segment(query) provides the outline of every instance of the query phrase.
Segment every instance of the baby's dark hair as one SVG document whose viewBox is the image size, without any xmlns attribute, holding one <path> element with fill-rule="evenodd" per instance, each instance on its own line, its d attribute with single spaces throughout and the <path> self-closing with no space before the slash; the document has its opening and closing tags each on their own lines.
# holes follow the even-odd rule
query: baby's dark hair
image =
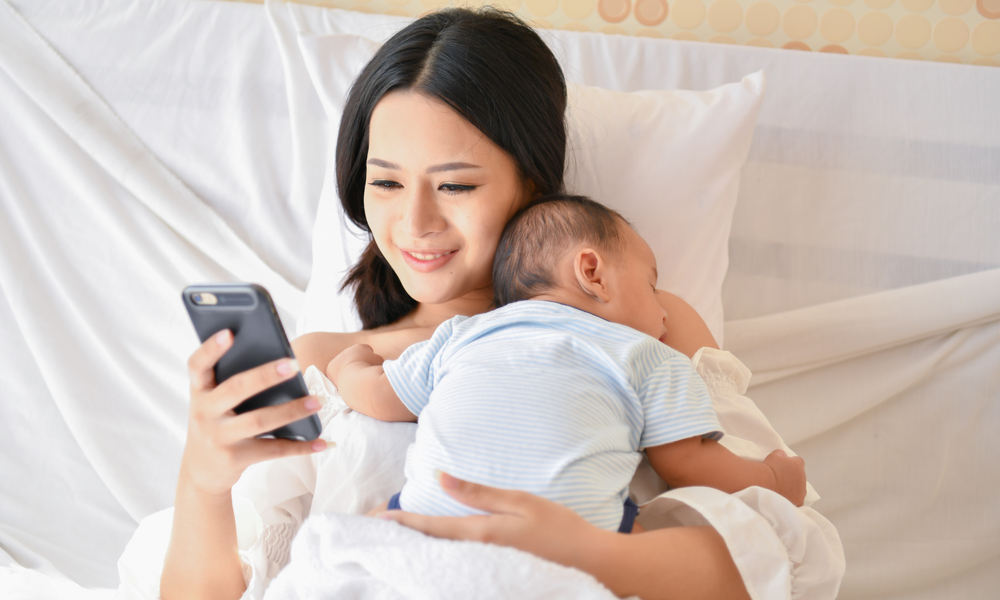
<svg viewBox="0 0 1000 600">
<path fill-rule="evenodd" d="M 625 250 L 626 240 L 623 228 L 630 225 L 620 214 L 587 197 L 560 193 L 542 197 L 534 201 L 513 217 L 505 227 L 494 258 L 493 269 L 494 304 L 498 307 L 530 298 L 556 287 L 555 268 L 559 260 L 572 246 L 582 243 L 593 245 L 595 249 L 605 252 L 608 260 L 617 260 Z"/>
</svg>

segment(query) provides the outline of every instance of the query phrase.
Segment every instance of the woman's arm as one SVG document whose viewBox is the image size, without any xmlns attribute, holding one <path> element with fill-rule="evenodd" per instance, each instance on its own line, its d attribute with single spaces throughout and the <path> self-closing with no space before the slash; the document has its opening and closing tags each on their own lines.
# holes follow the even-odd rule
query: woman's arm
<svg viewBox="0 0 1000 600">
<path fill-rule="evenodd" d="M 267 407 L 236 415 L 232 409 L 244 400 L 295 375 L 299 371 L 293 360 L 282 359 L 236 375 L 216 386 L 213 366 L 232 345 L 233 337 L 228 330 L 211 337 L 193 353 L 188 363 L 191 386 L 191 401 L 187 436 L 176 494 L 172 531 L 161 577 L 160 593 L 163 599 L 237 599 L 246 591 L 238 551 L 231 489 L 247 466 L 256 462 L 288 456 L 307 454 L 325 449 L 325 441 L 304 442 L 278 439 L 255 439 L 259 435 L 317 412 L 320 406 L 317 397 L 309 396 L 277 406 Z"/>
<path fill-rule="evenodd" d="M 645 452 L 654 470 L 671 488 L 694 486 L 708 486 L 731 494 L 754 485 L 769 489 L 783 496 L 796 506 L 802 506 L 806 493 L 806 477 L 803 458 L 797 457 L 788 457 L 783 450 L 775 450 L 761 462 L 748 460 L 734 454 L 716 441 L 698 436 L 647 448 Z"/>
<path fill-rule="evenodd" d="M 721 536 L 712 527 L 675 527 L 628 535 L 605 531 L 592 526 L 570 509 L 525 492 L 499 489 L 468 483 L 442 473 L 441 484 L 445 491 L 459 502 L 492 513 L 485 516 L 459 517 L 432 517 L 399 511 L 389 511 L 381 516 L 434 536 L 462 540 L 473 540 L 515 547 L 552 561 L 590 573 L 619 597 L 636 595 L 646 600 L 657 600 L 671 598 L 733 600 L 750 598 L 741 577 Z"/>
<path fill-rule="evenodd" d="M 164 600 L 176 598 L 206 598 L 233 599 L 240 598 L 246 589 L 240 557 L 238 553 L 236 526 L 231 493 L 214 494 L 202 492 L 187 482 L 181 481 L 178 485 L 174 506 L 174 520 L 160 583 L 160 597 Z"/>
<path fill-rule="evenodd" d="M 344 350 L 360 341 L 358 334 L 351 334 L 324 332 L 314 332 L 299 337 L 291 342 L 294 354 L 304 372 L 309 366 L 315 366 L 322 371 L 325 371 L 330 362 L 334 359 Z"/>
<path fill-rule="evenodd" d="M 667 311 L 667 334 L 664 340 L 666 344 L 691 358 L 701 347 L 719 348 L 717 343 L 703 319 L 687 302 L 675 295 L 662 290 L 657 290 L 657 298 L 660 304 Z"/>
</svg>

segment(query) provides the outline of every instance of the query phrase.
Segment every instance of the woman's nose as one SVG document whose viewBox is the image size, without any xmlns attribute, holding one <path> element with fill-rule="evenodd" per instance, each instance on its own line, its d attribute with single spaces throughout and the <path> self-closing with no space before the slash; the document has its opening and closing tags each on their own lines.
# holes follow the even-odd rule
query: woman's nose
<svg viewBox="0 0 1000 600">
<path fill-rule="evenodd" d="M 419 185 L 411 188 L 412 192 L 406 200 L 406 205 L 402 219 L 405 233 L 415 239 L 431 234 L 439 233 L 445 229 L 446 221 L 434 196 L 433 190 L 426 186 Z"/>
</svg>

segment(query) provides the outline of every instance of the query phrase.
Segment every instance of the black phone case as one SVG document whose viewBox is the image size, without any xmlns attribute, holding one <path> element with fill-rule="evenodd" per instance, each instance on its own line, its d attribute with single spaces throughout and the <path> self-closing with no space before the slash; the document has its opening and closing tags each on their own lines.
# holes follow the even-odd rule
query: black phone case
<svg viewBox="0 0 1000 600">
<path fill-rule="evenodd" d="M 220 358 L 215 367 L 216 382 L 221 383 L 233 375 L 283 357 L 295 357 L 268 292 L 260 285 L 243 283 L 239 284 L 209 284 L 188 286 L 182 293 L 184 303 L 199 338 L 203 342 L 219 331 L 229 328 L 234 334 L 232 347 Z M 258 408 L 281 404 L 310 394 L 300 372 L 293 378 L 248 398 L 233 410 L 239 414 Z M 277 429 L 261 437 L 273 437 L 312 441 L 320 436 L 321 424 L 316 414 Z M 193 294 L 210 293 L 218 297 L 233 298 L 228 294 L 249 294 L 253 301 L 246 305 L 222 303 L 215 305 L 199 305 L 194 302 Z"/>
</svg>

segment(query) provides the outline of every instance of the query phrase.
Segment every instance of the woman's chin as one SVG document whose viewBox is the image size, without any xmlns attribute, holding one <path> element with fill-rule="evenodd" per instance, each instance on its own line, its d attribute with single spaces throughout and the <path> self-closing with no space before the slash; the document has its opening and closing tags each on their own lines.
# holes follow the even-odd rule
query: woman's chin
<svg viewBox="0 0 1000 600">
<path fill-rule="evenodd" d="M 448 289 L 443 286 L 423 285 L 418 286 L 408 285 L 404 284 L 404 288 L 411 297 L 420 304 L 431 305 L 438 305 L 447 303 L 457 297 L 453 290 Z"/>
<path fill-rule="evenodd" d="M 453 288 L 445 284 L 433 285 L 407 285 L 404 281 L 404 288 L 412 298 L 422 305 L 444 305 L 458 300 L 481 301 L 488 304 L 492 302 L 492 290 L 488 287 L 483 290 L 478 289 Z"/>
</svg>

